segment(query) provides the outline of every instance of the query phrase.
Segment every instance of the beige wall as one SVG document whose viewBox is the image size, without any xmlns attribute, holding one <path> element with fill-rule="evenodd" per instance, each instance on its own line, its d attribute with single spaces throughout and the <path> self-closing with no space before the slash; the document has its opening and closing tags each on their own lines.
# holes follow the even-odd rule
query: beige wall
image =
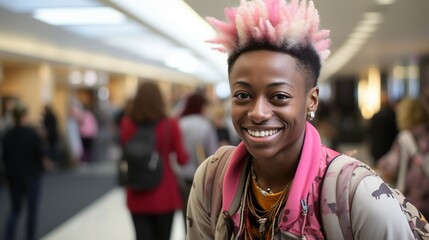
<svg viewBox="0 0 429 240">
<path fill-rule="evenodd" d="M 51 103 L 53 110 L 57 117 L 58 124 L 61 134 L 65 134 L 66 132 L 66 123 L 69 111 L 69 107 L 68 109 L 69 104 L 70 92 L 69 88 L 67 86 L 63 84 L 64 85 L 56 85 L 56 87 L 53 94 L 53 100 Z"/>
<path fill-rule="evenodd" d="M 57 76 L 52 66 L 44 64 L 40 64 L 38 65 L 34 65 L 16 66 L 5 68 L 3 81 L 0 84 L 0 94 L 2 97 L 9 96 L 16 97 L 29 108 L 29 117 L 32 124 L 40 124 L 44 105 L 49 103 L 51 106 L 58 119 L 59 129 L 61 133 L 65 133 L 66 121 L 68 114 L 68 107 L 70 95 L 70 90 L 66 82 L 61 82 L 61 76 Z"/>
<path fill-rule="evenodd" d="M 12 96 L 16 97 L 29 108 L 29 120 L 34 124 L 40 123 L 43 106 L 46 102 L 52 100 L 53 78 L 52 69 L 46 65 L 30 65 L 28 66 L 14 67 L 5 69 L 4 78 L 0 86 L 0 94 L 3 96 Z"/>
<path fill-rule="evenodd" d="M 109 83 L 108 87 L 110 95 L 109 96 L 110 101 L 113 106 L 117 106 L 120 107 L 124 106 L 128 98 L 126 90 L 127 88 L 127 77 L 123 76 L 114 76 L 109 79 Z"/>
</svg>

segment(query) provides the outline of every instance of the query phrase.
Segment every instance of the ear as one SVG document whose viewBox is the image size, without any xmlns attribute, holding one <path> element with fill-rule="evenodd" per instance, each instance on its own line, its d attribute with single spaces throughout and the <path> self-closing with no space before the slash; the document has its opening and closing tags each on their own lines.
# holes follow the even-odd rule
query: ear
<svg viewBox="0 0 429 240">
<path fill-rule="evenodd" d="M 318 86 L 315 86 L 308 91 L 307 96 L 307 111 L 310 112 L 312 111 L 315 112 L 317 111 L 319 100 L 319 90 Z"/>
</svg>

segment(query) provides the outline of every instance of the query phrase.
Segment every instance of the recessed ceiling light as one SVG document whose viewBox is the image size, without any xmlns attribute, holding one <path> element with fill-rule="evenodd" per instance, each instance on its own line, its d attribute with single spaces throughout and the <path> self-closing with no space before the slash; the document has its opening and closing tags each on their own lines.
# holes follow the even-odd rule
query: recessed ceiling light
<svg viewBox="0 0 429 240">
<path fill-rule="evenodd" d="M 73 85 L 79 85 L 82 81 L 82 76 L 81 72 L 75 70 L 75 71 L 70 72 L 68 76 L 69 83 Z"/>
<path fill-rule="evenodd" d="M 44 8 L 36 9 L 33 13 L 33 17 L 39 20 L 47 23 L 53 25 L 102 25 L 121 24 L 126 21 L 126 17 L 121 13 L 112 8 L 108 7 L 90 7 L 88 8 Z"/>
<path fill-rule="evenodd" d="M 83 81 L 85 85 L 90 86 L 95 86 L 97 82 L 98 78 L 97 73 L 95 71 L 91 70 L 86 70 L 83 76 Z"/>
<path fill-rule="evenodd" d="M 377 24 L 381 23 L 383 19 L 383 15 L 381 13 L 377 12 L 366 12 L 363 16 L 363 18 L 362 23 L 367 24 Z"/>
<path fill-rule="evenodd" d="M 191 73 L 195 72 L 198 68 L 198 61 L 194 56 L 190 50 L 177 48 L 179 49 L 174 49 L 170 51 L 169 55 L 165 57 L 164 62 L 164 64 L 170 67 L 178 69 L 184 72 Z"/>
<path fill-rule="evenodd" d="M 396 1 L 394 0 L 375 0 L 376 3 L 380 5 L 387 5 L 392 4 Z"/>
</svg>

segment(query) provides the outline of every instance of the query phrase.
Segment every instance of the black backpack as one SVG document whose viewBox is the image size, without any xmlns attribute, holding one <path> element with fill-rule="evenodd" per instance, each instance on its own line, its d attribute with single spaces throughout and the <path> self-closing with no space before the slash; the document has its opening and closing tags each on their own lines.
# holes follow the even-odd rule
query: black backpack
<svg viewBox="0 0 429 240">
<path fill-rule="evenodd" d="M 155 123 L 143 124 L 136 126 L 138 127 L 135 133 L 127 143 L 123 146 L 123 157 L 127 165 L 125 184 L 132 189 L 137 190 L 149 190 L 155 188 L 161 181 L 163 174 L 163 163 L 156 149 Z"/>
</svg>

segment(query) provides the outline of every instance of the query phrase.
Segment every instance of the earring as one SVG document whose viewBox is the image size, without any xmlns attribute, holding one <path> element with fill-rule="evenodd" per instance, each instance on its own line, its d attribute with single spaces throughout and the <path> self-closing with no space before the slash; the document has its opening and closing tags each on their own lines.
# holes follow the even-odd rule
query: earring
<svg viewBox="0 0 429 240">
<path fill-rule="evenodd" d="M 315 116 L 315 112 L 314 111 L 310 111 L 308 114 L 307 118 L 310 122 Z"/>
</svg>

